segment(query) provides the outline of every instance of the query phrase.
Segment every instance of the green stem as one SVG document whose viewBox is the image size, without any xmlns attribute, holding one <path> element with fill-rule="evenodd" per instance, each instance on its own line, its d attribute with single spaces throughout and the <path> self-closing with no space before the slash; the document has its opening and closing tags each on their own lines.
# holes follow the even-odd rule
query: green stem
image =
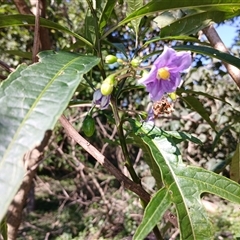
<svg viewBox="0 0 240 240">
<path fill-rule="evenodd" d="M 125 163 L 124 163 L 128 170 L 130 174 L 133 181 L 138 184 L 141 184 L 141 180 L 140 179 L 137 175 L 134 169 L 130 159 L 129 154 L 125 140 L 124 134 L 122 126 L 118 112 L 118 111 L 115 99 L 111 98 L 113 99 L 111 100 L 113 112 L 116 123 L 118 134 L 124 157 Z"/>
<path fill-rule="evenodd" d="M 96 35 L 95 44 L 96 54 L 100 59 L 100 63 L 98 65 L 100 71 L 103 78 L 104 80 L 106 77 L 106 75 L 103 66 L 104 66 L 103 57 L 102 59 L 101 42 L 101 38 L 99 30 L 98 22 L 98 18 L 95 10 L 92 5 L 92 2 L 90 0 L 86 0 L 93 16 L 94 18 L 94 26 Z"/>
<path fill-rule="evenodd" d="M 133 181 L 138 184 L 141 185 L 141 181 L 134 169 L 130 159 L 129 154 L 125 140 L 122 124 L 122 120 L 121 122 L 118 112 L 118 109 L 116 103 L 116 98 L 115 100 L 112 96 L 111 102 L 114 116 L 116 123 L 118 134 L 123 153 L 125 160 L 125 165 L 127 168 Z M 156 239 L 160 240 L 164 240 L 163 239 L 157 225 L 156 225 L 153 230 L 154 236 L 155 234 Z M 144 208 L 146 207 L 147 203 L 141 199 L 143 207 Z"/>
</svg>

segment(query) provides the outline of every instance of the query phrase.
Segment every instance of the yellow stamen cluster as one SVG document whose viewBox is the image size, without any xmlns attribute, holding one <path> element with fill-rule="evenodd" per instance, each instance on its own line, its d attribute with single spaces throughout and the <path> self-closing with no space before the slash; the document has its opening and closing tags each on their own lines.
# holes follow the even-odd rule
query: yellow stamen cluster
<svg viewBox="0 0 240 240">
<path fill-rule="evenodd" d="M 159 70 L 158 68 L 157 75 L 157 79 L 158 79 L 161 80 L 159 79 L 165 80 L 169 80 L 170 76 L 170 72 L 166 69 L 168 68 L 160 68 Z"/>
</svg>

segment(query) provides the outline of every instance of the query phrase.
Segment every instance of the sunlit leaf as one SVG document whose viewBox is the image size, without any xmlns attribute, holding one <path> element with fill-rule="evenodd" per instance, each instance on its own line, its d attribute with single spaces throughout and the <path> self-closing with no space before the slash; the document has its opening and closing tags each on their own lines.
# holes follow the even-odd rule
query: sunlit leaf
<svg viewBox="0 0 240 240">
<path fill-rule="evenodd" d="M 170 0 L 153 0 L 148 3 L 139 9 L 132 13 L 119 23 L 119 25 L 121 25 L 128 22 L 145 15 L 149 15 L 169 10 L 182 9 L 180 10 L 190 9 L 194 9 L 203 8 L 203 7 L 209 11 L 213 11 L 232 12 L 231 17 L 238 16 L 240 12 L 240 2 L 237 0 L 218 0 L 220 1 L 212 0 L 193 1 L 191 0 L 178 1 Z"/>
<path fill-rule="evenodd" d="M 157 225 L 159 221 L 162 217 L 165 212 L 168 208 L 170 204 L 170 195 L 166 188 L 162 188 L 164 189 L 159 190 L 152 198 L 150 202 L 147 206 L 144 212 L 143 221 L 142 221 L 134 235 L 133 239 L 137 240 L 144 239 L 143 236 L 147 236 L 152 230 L 155 225 Z"/>
<path fill-rule="evenodd" d="M 139 240 L 144 238 L 151 230 L 161 218 L 168 206 L 173 203 L 176 208 L 179 222 L 179 227 L 181 235 L 181 239 L 192 239 L 196 240 L 201 239 L 213 239 L 213 234 L 212 227 L 200 198 L 201 194 L 205 192 L 212 193 L 235 203 L 240 203 L 240 185 L 233 181 L 224 177 L 202 168 L 188 166 L 182 161 L 180 153 L 172 138 L 161 135 L 162 130 L 148 123 L 142 123 L 132 120 L 131 122 L 135 135 L 141 137 L 142 141 L 142 145 L 146 145 L 152 155 L 152 158 L 156 163 L 162 174 L 163 188 L 159 190 L 150 202 L 144 213 L 144 218 L 137 230 L 134 238 Z M 160 203 L 164 202 L 163 208 L 159 207 L 156 209 L 157 205 L 156 204 L 157 200 Z M 152 222 L 148 220 L 152 218 Z"/>
<path fill-rule="evenodd" d="M 236 150 L 233 157 L 232 158 L 230 166 L 230 175 L 231 179 L 239 183 L 240 183 L 240 143 L 238 143 Z"/>
<path fill-rule="evenodd" d="M 22 182 L 25 171 L 23 166 L 22 159 L 24 154 L 38 145 L 42 140 L 46 130 L 52 129 L 59 117 L 67 106 L 75 90 L 79 84 L 84 74 L 93 68 L 100 60 L 95 57 L 63 52 L 46 51 L 39 53 L 39 62 L 28 67 L 25 65 L 20 65 L 15 72 L 9 75 L 8 79 L 2 82 L 0 86 L 0 170 L 0 204 L 1 208 L 0 213 L 0 219 L 2 219 L 9 205 Z"/>
</svg>

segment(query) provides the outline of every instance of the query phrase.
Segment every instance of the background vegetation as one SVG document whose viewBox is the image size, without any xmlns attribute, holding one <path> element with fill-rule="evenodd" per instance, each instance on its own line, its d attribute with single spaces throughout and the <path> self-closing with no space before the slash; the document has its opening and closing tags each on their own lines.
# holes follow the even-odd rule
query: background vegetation
<svg viewBox="0 0 240 240">
<path fill-rule="evenodd" d="M 20 227 L 15 227 L 18 239 L 131 239 L 142 221 L 144 209 L 136 194 L 126 189 L 107 169 L 102 166 L 66 133 L 61 124 L 57 123 L 48 138 L 48 142 L 33 166 L 35 171 L 30 182 Z M 184 82 L 177 91 L 178 99 L 173 103 L 174 113 L 164 114 L 154 122 L 157 127 L 166 131 L 186 132 L 201 140 L 202 144 L 183 140 L 178 146 L 183 157 L 184 164 L 203 168 L 236 181 L 239 180 L 239 152 L 240 110 L 239 105 L 240 101 L 239 88 L 229 75 L 219 59 L 211 58 L 209 52 L 205 54 L 193 51 L 192 56 L 194 61 L 189 72 L 183 75 Z M 188 33 L 184 29 L 172 37 L 171 31 L 165 29 L 160 39 L 160 29 L 156 22 L 161 21 L 155 19 L 161 12 L 143 15 L 139 22 L 135 19 L 112 30 L 114 26 L 148 2 L 134 1 L 115 1 L 114 7 L 108 17 L 100 29 L 102 66 L 105 72 L 95 64 L 83 78 L 63 113 L 76 130 L 82 135 L 123 173 L 130 178 L 129 174 L 123 161 L 124 157 L 115 120 L 111 109 L 101 110 L 94 108 L 91 113 L 96 125 L 96 129 L 92 137 L 85 136 L 82 127 L 82 123 L 92 107 L 92 96 L 95 88 L 99 88 L 104 78 L 119 69 L 117 64 L 109 65 L 102 62 L 109 53 L 115 55 L 130 62 L 132 58 L 142 58 L 145 66 L 152 64 L 155 56 L 160 53 L 164 45 L 182 48 L 186 46 L 196 46 L 195 42 L 202 40 L 202 46 L 209 46 L 207 41 L 199 31 L 208 26 L 203 20 L 201 25 Z M 95 31 L 95 18 L 101 19 L 104 9 L 103 5 L 111 4 L 111 1 L 72 1 L 39 1 L 42 18 L 46 18 L 53 25 L 40 33 L 49 36 L 44 40 L 40 38 L 40 51 L 49 49 L 91 54 L 100 57 L 86 42 L 80 41 L 73 33 L 78 34 L 98 48 L 99 37 Z M 0 77 L 3 83 L 8 76 L 10 70 L 15 69 L 22 63 L 32 64 L 32 53 L 34 49 L 34 28 L 27 17 L 27 27 L 9 20 L 9 25 L 4 22 L 4 17 L 19 13 L 26 14 L 35 13 L 35 3 L 28 1 L 20 1 L 28 7 L 30 12 L 21 10 L 17 1 L 2 1 L 0 9 L 0 48 L 1 56 Z M 227 201 L 221 196 L 212 195 L 210 193 L 202 193 L 202 202 L 213 224 L 214 239 L 235 239 L 240 236 L 239 205 Z M 127 113 L 133 119 L 145 118 L 143 113 L 149 110 L 147 94 L 143 88 L 136 85 L 137 76 L 130 76 L 117 102 L 121 116 Z M 134 137 L 130 137 L 131 131 L 127 123 L 124 130 L 132 165 L 141 180 L 143 188 L 152 195 L 159 190 L 153 175 L 153 168 L 146 163 L 144 150 Z M 163 217 L 157 224 L 164 239 L 180 239 L 180 230 Z M 212 19 L 219 24 L 230 24 L 239 21 L 238 12 L 231 16 Z M 237 28 L 235 41 L 230 51 L 239 61 L 239 39 L 240 33 Z M 186 10 L 170 11 L 166 13 L 179 19 L 190 13 Z M 150 233 L 145 239 L 155 239 L 157 234 Z M 175 215 L 177 213 L 172 203 L 169 210 Z M 11 236 L 8 232 L 9 239 L 15 239 Z M 93 6 L 96 11 L 90 11 Z M 54 28 L 54 23 L 60 24 Z M 236 165 L 231 167 L 231 161 Z M 61 30 L 60 25 L 66 28 Z M 238 4 L 236 11 L 240 9 Z M 105 34 L 111 30 L 111 34 Z"/>
</svg>

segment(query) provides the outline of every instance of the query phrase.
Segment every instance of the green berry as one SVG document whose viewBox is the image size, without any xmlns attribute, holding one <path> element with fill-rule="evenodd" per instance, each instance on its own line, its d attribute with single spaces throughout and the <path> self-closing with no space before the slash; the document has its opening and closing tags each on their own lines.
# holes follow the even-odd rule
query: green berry
<svg viewBox="0 0 240 240">
<path fill-rule="evenodd" d="M 91 137 L 94 134 L 95 130 L 95 122 L 93 118 L 89 115 L 87 115 L 84 120 L 82 124 L 82 129 L 84 133 L 87 137 Z"/>
</svg>

